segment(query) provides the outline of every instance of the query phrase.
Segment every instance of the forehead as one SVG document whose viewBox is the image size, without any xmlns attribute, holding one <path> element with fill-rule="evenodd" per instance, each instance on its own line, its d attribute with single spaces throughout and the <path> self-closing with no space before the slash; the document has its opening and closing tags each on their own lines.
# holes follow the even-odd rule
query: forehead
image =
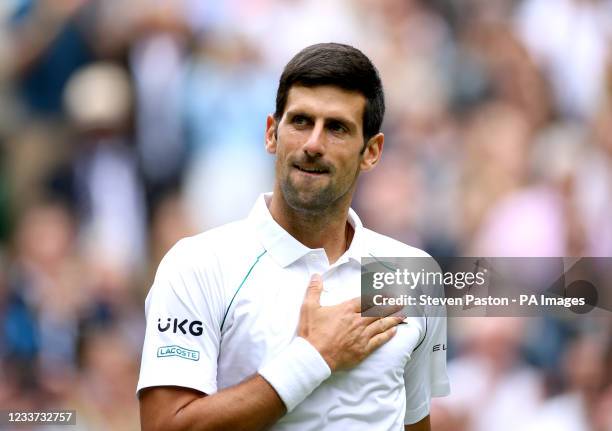
<svg viewBox="0 0 612 431">
<path fill-rule="evenodd" d="M 361 128 L 366 99 L 360 92 L 346 90 L 339 87 L 328 85 L 309 87 L 299 85 L 295 85 L 290 88 L 285 108 L 285 114 L 299 112 L 305 113 L 326 118 L 344 119 L 353 122 Z"/>
</svg>

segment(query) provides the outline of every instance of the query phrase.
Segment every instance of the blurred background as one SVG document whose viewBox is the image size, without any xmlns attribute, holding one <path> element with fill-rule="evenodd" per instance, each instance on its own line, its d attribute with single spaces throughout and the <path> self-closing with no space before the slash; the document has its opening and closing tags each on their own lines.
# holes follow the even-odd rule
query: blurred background
<svg viewBox="0 0 612 431">
<path fill-rule="evenodd" d="M 440 256 L 612 256 L 612 0 L 228 0 L 221 2 L 202 0 L 0 0 L 0 408 L 30 410 L 63 408 L 78 409 L 78 430 L 138 430 L 139 426 L 135 391 L 144 331 L 144 300 L 160 258 L 180 238 L 245 216 L 259 194 L 272 188 L 273 160 L 263 149 L 265 115 L 273 111 L 276 87 L 283 65 L 298 51 L 311 43 L 333 41 L 353 44 L 370 56 L 381 72 L 387 100 L 385 153 L 380 168 L 362 177 L 355 206 L 367 226 Z M 537 318 L 470 318 L 449 320 L 449 371 L 453 394 L 432 406 L 433 431 L 537 430 L 612 431 L 612 319 L 585 316 L 572 321 Z"/>
</svg>

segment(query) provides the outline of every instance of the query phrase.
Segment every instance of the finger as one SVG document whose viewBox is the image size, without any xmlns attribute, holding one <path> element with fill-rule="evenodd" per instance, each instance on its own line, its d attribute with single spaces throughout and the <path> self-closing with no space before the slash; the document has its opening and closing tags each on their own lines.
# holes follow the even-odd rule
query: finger
<svg viewBox="0 0 612 431">
<path fill-rule="evenodd" d="M 303 302 L 318 305 L 320 305 L 320 299 L 321 293 L 323 289 L 322 277 L 318 274 L 313 274 L 311 278 L 308 286 L 306 292 L 305 301 Z"/>
<path fill-rule="evenodd" d="M 386 317 L 377 320 L 369 324 L 364 331 L 364 335 L 370 338 L 372 338 L 396 326 L 403 321 L 403 317 Z"/>
<path fill-rule="evenodd" d="M 398 319 L 399 323 L 404 322 L 407 316 L 405 311 L 403 309 L 393 313 L 386 316 L 372 315 L 374 316 L 361 316 L 360 323 L 364 326 L 368 326 L 372 323 L 380 320 L 386 317 L 394 317 Z"/>
<path fill-rule="evenodd" d="M 397 330 L 396 326 L 393 326 L 385 331 L 376 335 L 370 339 L 368 343 L 366 348 L 367 354 L 369 354 L 390 340 L 396 334 Z"/>
<path fill-rule="evenodd" d="M 361 311 L 361 298 L 359 297 L 355 297 L 345 302 L 348 304 L 351 311 L 358 313 Z"/>
<path fill-rule="evenodd" d="M 399 312 L 405 307 L 401 305 L 372 305 L 368 306 L 366 305 L 372 304 L 372 301 L 367 299 L 364 295 L 360 297 L 356 297 L 344 302 L 349 305 L 349 308 L 353 311 L 359 313 L 367 313 L 368 317 L 383 317 Z M 365 307 L 362 307 L 362 304 L 366 306 Z"/>
<path fill-rule="evenodd" d="M 377 296 L 382 294 L 384 298 L 384 293 L 380 293 L 377 291 L 371 292 L 373 291 L 363 291 L 362 289 L 361 297 L 361 301 L 362 307 L 361 311 L 364 311 L 374 306 L 374 298 Z"/>
<path fill-rule="evenodd" d="M 401 305 L 374 305 L 361 311 L 362 315 L 370 317 L 384 317 L 400 313 L 405 307 Z"/>
<path fill-rule="evenodd" d="M 404 307 L 403 305 L 389 305 L 397 303 L 397 299 L 395 295 L 390 296 L 384 293 L 374 292 L 362 292 L 360 304 L 361 304 L 360 312 L 369 316 L 385 316 L 397 311 L 398 311 Z M 393 310 L 387 313 L 386 310 Z"/>
<path fill-rule="evenodd" d="M 373 322 L 378 321 L 384 318 L 389 317 L 395 317 L 399 319 L 397 320 L 403 321 L 407 317 L 405 312 L 402 310 L 389 314 L 388 315 L 386 311 L 383 315 L 376 315 L 378 314 L 370 315 L 360 315 L 360 323 L 365 326 L 369 325 Z"/>
<path fill-rule="evenodd" d="M 368 326 L 372 323 L 381 319 L 380 317 L 363 317 L 362 315 L 360 322 L 361 324 L 365 326 Z"/>
</svg>

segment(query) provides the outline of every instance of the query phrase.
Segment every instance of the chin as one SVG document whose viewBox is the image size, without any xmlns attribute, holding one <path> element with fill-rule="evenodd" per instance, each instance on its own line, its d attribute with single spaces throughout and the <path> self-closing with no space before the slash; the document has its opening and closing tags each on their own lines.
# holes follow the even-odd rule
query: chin
<svg viewBox="0 0 612 431">
<path fill-rule="evenodd" d="M 329 204 L 321 201 L 315 197 L 313 198 L 303 198 L 293 197 L 286 200 L 289 206 L 296 210 L 311 212 L 321 211 L 330 206 Z"/>
<path fill-rule="evenodd" d="M 304 211 L 309 212 L 322 211 L 330 207 L 333 201 L 325 190 L 309 191 L 299 190 L 286 184 L 282 189 L 284 198 L 288 205 L 293 209 L 297 211 Z"/>
</svg>

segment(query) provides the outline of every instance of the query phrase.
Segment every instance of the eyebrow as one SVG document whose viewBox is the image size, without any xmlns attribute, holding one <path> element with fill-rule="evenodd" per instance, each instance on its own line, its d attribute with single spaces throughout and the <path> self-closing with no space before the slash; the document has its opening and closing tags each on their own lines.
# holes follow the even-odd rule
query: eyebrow
<svg viewBox="0 0 612 431">
<path fill-rule="evenodd" d="M 357 124 L 350 120 L 344 117 L 338 116 L 325 117 L 325 125 L 334 122 L 338 122 L 344 125 L 352 131 L 357 131 Z M 286 111 L 287 118 L 291 118 L 297 116 L 303 116 L 311 120 L 313 117 L 312 115 L 300 109 L 296 109 L 294 110 L 290 110 Z"/>
</svg>

